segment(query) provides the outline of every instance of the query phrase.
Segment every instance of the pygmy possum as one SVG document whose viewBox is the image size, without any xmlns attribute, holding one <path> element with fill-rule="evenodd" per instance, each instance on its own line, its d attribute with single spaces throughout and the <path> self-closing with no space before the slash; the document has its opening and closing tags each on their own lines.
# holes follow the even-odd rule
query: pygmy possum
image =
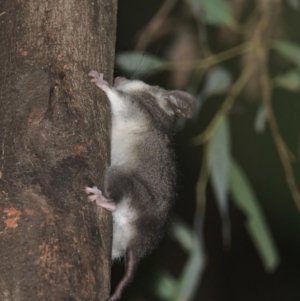
<svg viewBox="0 0 300 301">
<path fill-rule="evenodd" d="M 130 80 L 123 77 L 116 77 L 112 87 L 103 79 L 103 74 L 92 70 L 89 75 L 94 83 L 107 95 L 111 106 L 112 115 L 111 164 L 105 171 L 105 188 L 103 193 L 96 187 L 86 187 L 89 201 L 94 201 L 100 206 L 112 212 L 113 222 L 112 260 L 124 257 L 126 266 L 124 275 L 113 293 L 108 300 L 113 301 L 119 300 L 124 290 L 133 279 L 139 260 L 156 246 L 163 234 L 172 209 L 175 195 L 176 173 L 174 154 L 172 143 L 174 128 L 173 124 L 175 115 L 186 118 L 192 118 L 196 108 L 193 96 L 186 92 L 175 90 L 166 90 L 157 86 L 151 86 L 139 80 Z"/>
</svg>

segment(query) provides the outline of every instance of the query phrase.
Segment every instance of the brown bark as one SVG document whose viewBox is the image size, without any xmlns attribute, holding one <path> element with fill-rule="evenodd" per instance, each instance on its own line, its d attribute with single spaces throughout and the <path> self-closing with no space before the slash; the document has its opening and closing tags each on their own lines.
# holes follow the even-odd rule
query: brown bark
<svg viewBox="0 0 300 301">
<path fill-rule="evenodd" d="M 102 188 L 103 172 L 109 162 L 110 120 L 109 107 L 105 97 L 89 80 L 87 74 L 92 68 L 104 72 L 107 79 L 112 79 L 116 23 L 116 0 L 101 0 L 85 1 L 63 0 L 42 1 L 28 0 L 0 0 L 0 197 L 0 300 L 43 301 L 104 300 L 109 296 L 110 268 L 111 220 L 109 213 L 88 202 L 83 187 L 94 184 Z"/>
</svg>

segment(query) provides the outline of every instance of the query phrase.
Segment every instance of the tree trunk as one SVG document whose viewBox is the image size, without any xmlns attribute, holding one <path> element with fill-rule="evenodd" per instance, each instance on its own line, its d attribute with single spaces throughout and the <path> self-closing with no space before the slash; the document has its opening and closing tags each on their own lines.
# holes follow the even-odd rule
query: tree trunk
<svg viewBox="0 0 300 301">
<path fill-rule="evenodd" d="M 91 69 L 102 71 L 108 80 L 112 80 L 116 26 L 116 0 L 101 0 L 85 1 L 63 0 L 42 1 L 28 0 L 1 0 L 0 9 L 0 168 L 0 300 L 44 301 L 104 300 L 109 296 L 110 278 L 111 219 L 109 213 L 88 202 L 83 187 L 93 185 L 102 187 L 104 169 L 109 164 L 110 124 L 110 112 L 106 97 L 90 81 L 87 75 Z"/>
</svg>

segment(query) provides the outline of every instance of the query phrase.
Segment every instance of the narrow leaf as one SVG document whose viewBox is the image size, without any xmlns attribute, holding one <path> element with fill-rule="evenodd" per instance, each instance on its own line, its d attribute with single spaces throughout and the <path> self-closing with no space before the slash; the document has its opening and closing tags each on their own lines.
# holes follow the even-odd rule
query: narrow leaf
<svg viewBox="0 0 300 301">
<path fill-rule="evenodd" d="M 202 96 L 202 99 L 210 97 L 214 95 L 219 95 L 227 92 L 231 86 L 232 82 L 232 77 L 228 70 L 223 67 L 219 66 L 215 66 L 211 68 L 210 68 L 207 73 L 206 73 L 204 86 L 201 92 Z"/>
<path fill-rule="evenodd" d="M 248 180 L 236 161 L 232 159 L 231 166 L 231 174 L 230 189 L 235 203 L 246 216 L 247 216 L 246 227 L 267 272 L 273 272 L 277 267 L 280 260 L 278 251 L 268 226 L 261 208 L 259 204 Z"/>
<path fill-rule="evenodd" d="M 191 300 L 197 288 L 205 266 L 205 258 L 202 235 L 193 230 L 180 219 L 177 217 L 171 227 L 171 234 L 182 246 L 188 253 L 189 255 L 188 259 L 178 280 L 176 280 L 166 272 L 161 272 L 156 274 L 154 284 L 153 282 L 152 288 L 155 294 L 162 299 L 170 301 L 176 301 Z M 202 224 L 204 222 L 199 220 L 194 222 L 198 224 Z M 195 220 L 198 215 L 196 214 Z"/>
<path fill-rule="evenodd" d="M 300 10 L 300 1 L 298 0 L 287 0 L 287 2 L 293 9 Z"/>
<path fill-rule="evenodd" d="M 298 70 L 291 70 L 286 73 L 281 75 L 276 76 L 274 80 L 274 84 L 277 86 L 293 92 L 298 91 L 300 90 L 300 71 Z"/>
<path fill-rule="evenodd" d="M 299 44 L 288 41 L 280 40 L 274 40 L 271 45 L 274 49 L 287 59 L 291 61 L 299 67 L 300 67 L 300 46 Z"/>
<path fill-rule="evenodd" d="M 255 119 L 254 127 L 256 132 L 260 134 L 261 134 L 265 131 L 267 119 L 265 107 L 262 105 L 260 105 L 257 111 Z"/>
<path fill-rule="evenodd" d="M 135 75 L 143 76 L 155 73 L 160 71 L 164 68 L 165 62 L 159 58 L 148 54 L 136 52 L 123 52 L 116 55 L 116 64 L 121 68 L 127 72 L 133 74 L 131 73 L 135 73 Z"/>
<path fill-rule="evenodd" d="M 170 228 L 170 233 L 174 239 L 176 239 L 187 252 L 191 251 L 193 247 L 193 232 L 182 220 L 178 218 L 174 218 L 172 224 Z"/>
<path fill-rule="evenodd" d="M 161 299 L 169 301 L 174 301 L 176 295 L 178 290 L 178 281 L 172 276 L 168 273 L 163 271 L 159 271 L 158 273 L 155 273 L 154 278 L 153 276 L 154 282 L 150 283 L 152 291 Z"/>
<path fill-rule="evenodd" d="M 218 125 L 210 142 L 209 149 L 209 163 L 211 174 L 212 185 L 218 204 L 218 206 L 222 220 L 223 225 L 223 237 L 224 243 L 227 247 L 230 242 L 230 221 L 228 209 L 228 188 L 230 169 L 230 162 L 231 158 L 230 151 L 230 133 L 228 121 L 226 117 L 223 117 L 221 121 Z"/>
<path fill-rule="evenodd" d="M 221 26 L 227 24 L 229 24 L 232 20 L 230 7 L 227 1 L 223 0 L 201 0 L 202 5 L 203 3 L 204 13 L 204 18 L 206 22 L 207 23 L 213 25 Z M 196 1 L 200 1 L 198 0 L 193 0 Z"/>
<path fill-rule="evenodd" d="M 197 210 L 195 213 L 193 230 L 192 235 L 192 247 L 189 253 L 189 258 L 186 263 L 178 283 L 178 291 L 176 296 L 175 301 L 192 300 L 202 277 L 206 262 L 205 258 L 204 243 L 203 227 L 204 221 L 204 213 Z"/>
<path fill-rule="evenodd" d="M 193 249 L 192 249 L 188 260 L 186 263 L 178 283 L 178 291 L 174 300 L 179 301 L 187 300 L 191 300 L 194 295 L 196 291 L 205 266 L 205 258 L 201 242 L 199 240 L 195 234 L 194 238 Z"/>
</svg>

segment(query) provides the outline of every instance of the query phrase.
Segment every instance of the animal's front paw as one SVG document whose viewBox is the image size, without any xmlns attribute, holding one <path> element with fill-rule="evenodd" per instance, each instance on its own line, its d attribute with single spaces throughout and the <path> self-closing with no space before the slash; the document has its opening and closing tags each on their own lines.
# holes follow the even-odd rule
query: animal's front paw
<svg viewBox="0 0 300 301">
<path fill-rule="evenodd" d="M 97 71 L 91 70 L 88 75 L 91 77 L 92 77 L 92 79 L 91 81 L 93 82 L 101 89 L 105 92 L 107 92 L 110 88 L 110 87 L 107 81 L 105 81 L 103 77 L 104 77 L 103 73 L 98 73 Z"/>
<path fill-rule="evenodd" d="M 88 200 L 91 202 L 96 202 L 96 204 L 110 211 L 115 211 L 116 209 L 116 204 L 103 196 L 101 190 L 100 190 L 95 186 L 91 188 L 90 187 L 86 187 L 85 190 L 86 194 L 92 194 L 88 196 Z"/>
</svg>

